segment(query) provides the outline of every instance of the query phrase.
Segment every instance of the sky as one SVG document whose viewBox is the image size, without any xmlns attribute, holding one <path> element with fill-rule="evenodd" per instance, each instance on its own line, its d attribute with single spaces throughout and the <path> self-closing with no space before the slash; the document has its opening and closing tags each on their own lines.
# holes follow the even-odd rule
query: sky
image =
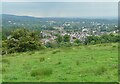
<svg viewBox="0 0 120 84">
<path fill-rule="evenodd" d="M 119 0 L 0 0 L 3 2 L 119 2 Z"/>
<path fill-rule="evenodd" d="M 16 0 L 3 0 L 2 5 L 2 13 L 5 14 L 10 14 L 22 16 L 26 16 L 43 17 L 117 17 L 118 15 L 118 5 L 117 0 L 115 0 L 113 3 L 113 0 L 104 0 L 104 2 L 103 2 L 99 0 L 96 2 L 93 1 L 95 0 L 92 0 L 88 2 L 88 0 L 84 0 L 84 3 L 83 0 L 82 0 L 78 2 L 77 1 L 79 0 L 69 0 L 69 2 L 65 1 L 67 2 L 55 2 L 55 0 L 45 0 L 43 1 L 45 2 L 41 2 L 44 0 L 34 0 L 35 1 L 31 0 L 24 0 L 24 2 L 20 1 L 22 2 Z"/>
</svg>

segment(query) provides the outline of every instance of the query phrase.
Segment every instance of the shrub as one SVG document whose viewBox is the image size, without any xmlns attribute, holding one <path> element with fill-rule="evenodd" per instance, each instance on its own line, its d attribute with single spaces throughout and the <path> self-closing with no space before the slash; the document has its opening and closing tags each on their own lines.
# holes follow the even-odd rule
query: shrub
<svg viewBox="0 0 120 84">
<path fill-rule="evenodd" d="M 71 47 L 73 45 L 69 42 L 63 42 L 59 45 L 66 47 Z"/>
<path fill-rule="evenodd" d="M 81 44 L 81 41 L 78 39 L 77 38 L 74 42 L 75 45 L 77 46 Z"/>
<path fill-rule="evenodd" d="M 48 42 L 44 45 L 48 48 L 57 48 L 58 46 L 59 45 L 55 42 Z"/>
<path fill-rule="evenodd" d="M 93 39 L 90 43 L 94 45 L 95 43 L 96 45 L 96 43 Z"/>
<path fill-rule="evenodd" d="M 2 49 L 2 55 L 8 54 L 6 53 L 8 52 L 4 49 Z"/>
<path fill-rule="evenodd" d="M 70 42 L 70 36 L 66 34 L 63 36 L 63 41 L 66 42 Z"/>
<path fill-rule="evenodd" d="M 59 35 L 58 35 L 56 39 L 55 39 L 58 44 L 62 42 L 63 41 L 63 37 Z"/>
<path fill-rule="evenodd" d="M 42 68 L 33 69 L 30 74 L 32 74 L 30 75 L 35 77 L 36 76 L 40 76 L 51 75 L 53 71 L 52 70 L 51 68 L 46 68 L 40 67 Z"/>
</svg>

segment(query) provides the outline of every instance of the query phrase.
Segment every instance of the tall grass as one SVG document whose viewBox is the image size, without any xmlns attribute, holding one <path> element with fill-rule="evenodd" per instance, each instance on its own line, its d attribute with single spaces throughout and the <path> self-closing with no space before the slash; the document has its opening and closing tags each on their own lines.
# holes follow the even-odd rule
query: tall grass
<svg viewBox="0 0 120 84">
<path fill-rule="evenodd" d="M 31 76 L 35 76 L 33 77 L 38 76 L 43 76 L 52 74 L 53 71 L 52 68 L 48 68 L 43 67 L 39 68 L 31 70 L 31 74 L 30 72 Z"/>
</svg>

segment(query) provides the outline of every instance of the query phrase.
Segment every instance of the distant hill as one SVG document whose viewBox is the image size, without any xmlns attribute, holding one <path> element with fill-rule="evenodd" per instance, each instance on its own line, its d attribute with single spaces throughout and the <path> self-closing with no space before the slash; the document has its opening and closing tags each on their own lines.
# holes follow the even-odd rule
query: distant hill
<svg viewBox="0 0 120 84">
<path fill-rule="evenodd" d="M 8 29 L 8 28 L 10 29 L 21 27 L 32 29 L 42 29 L 42 26 L 46 25 L 48 27 L 46 28 L 56 26 L 61 26 L 66 22 L 80 22 L 81 25 L 83 21 L 86 21 L 86 24 L 85 25 L 89 27 L 90 22 L 95 22 L 109 24 L 115 24 L 117 23 L 117 19 L 102 19 L 96 18 L 98 19 L 92 18 L 94 19 L 90 18 L 79 18 L 75 17 L 77 18 L 70 17 L 72 18 L 64 17 L 60 18 L 62 17 L 43 17 L 39 18 L 28 16 L 21 16 L 6 14 L 1 14 L 0 16 L 2 16 L 2 28 L 4 29 Z M 53 22 L 52 21 L 56 22 L 56 23 L 52 23 Z M 81 27 L 80 25 L 77 26 Z M 51 23 L 53 24 L 51 26 Z"/>
</svg>

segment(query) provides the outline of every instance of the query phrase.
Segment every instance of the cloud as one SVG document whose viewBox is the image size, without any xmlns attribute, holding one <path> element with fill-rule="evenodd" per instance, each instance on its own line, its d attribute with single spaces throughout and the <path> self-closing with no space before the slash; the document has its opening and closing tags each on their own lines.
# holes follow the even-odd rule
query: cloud
<svg viewBox="0 0 120 84">
<path fill-rule="evenodd" d="M 6 14 L 22 15 L 40 17 L 85 17 L 87 16 L 98 17 L 96 16 L 101 17 L 99 16 L 104 17 L 117 16 L 118 12 L 118 7 L 117 5 L 119 4 L 111 2 L 107 3 L 103 2 L 90 2 L 92 3 L 86 2 L 73 2 L 75 3 L 67 2 L 68 3 L 64 2 L 38 2 L 40 3 L 36 2 L 33 3 L 29 2 L 22 2 L 16 3 L 18 2 L 14 2 L 8 3 L 10 2 L 7 2 L 3 3 L 3 13 Z"/>
</svg>

